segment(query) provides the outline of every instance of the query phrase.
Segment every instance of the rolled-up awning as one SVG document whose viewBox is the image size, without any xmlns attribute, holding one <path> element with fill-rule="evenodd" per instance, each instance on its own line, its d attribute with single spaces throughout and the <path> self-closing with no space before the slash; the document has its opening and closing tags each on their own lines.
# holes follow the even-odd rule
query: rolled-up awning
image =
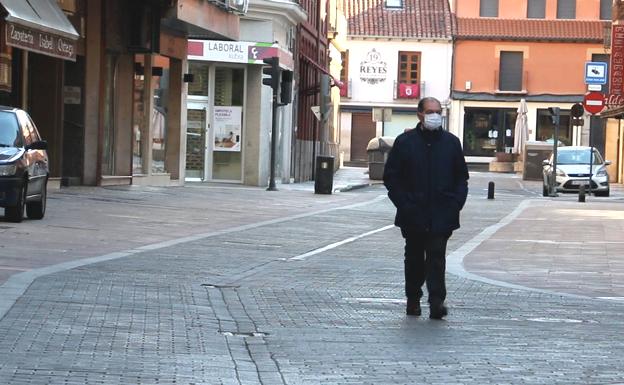
<svg viewBox="0 0 624 385">
<path fill-rule="evenodd" d="M 80 36 L 60 8 L 55 0 L 0 0 L 0 4 L 7 12 L 5 34 L 7 44 L 16 47 L 64 59 L 75 60 L 76 56 L 76 42 Z"/>
</svg>

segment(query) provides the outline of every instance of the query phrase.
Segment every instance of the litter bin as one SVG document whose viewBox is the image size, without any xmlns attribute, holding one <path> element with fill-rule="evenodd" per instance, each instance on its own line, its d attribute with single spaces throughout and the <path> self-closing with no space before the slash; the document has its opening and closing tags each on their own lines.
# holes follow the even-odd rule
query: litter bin
<svg viewBox="0 0 624 385">
<path fill-rule="evenodd" d="M 539 141 L 529 141 L 525 143 L 523 151 L 523 180 L 543 180 L 543 166 L 542 162 L 547 159 L 551 155 L 553 148 L 553 144 Z"/>
<path fill-rule="evenodd" d="M 370 140 L 367 146 L 368 161 L 369 175 L 369 179 L 378 180 L 383 179 L 383 173 L 388 154 L 393 145 L 395 138 L 393 137 L 384 136 L 380 137 L 377 137 Z"/>
<path fill-rule="evenodd" d="M 331 194 L 333 187 L 334 163 L 334 156 L 316 156 L 315 181 L 315 194 Z"/>
</svg>

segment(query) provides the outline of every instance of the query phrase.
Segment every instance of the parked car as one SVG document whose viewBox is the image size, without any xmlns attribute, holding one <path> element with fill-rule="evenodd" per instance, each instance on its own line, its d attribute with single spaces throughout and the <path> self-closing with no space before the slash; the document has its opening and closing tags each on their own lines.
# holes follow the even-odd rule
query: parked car
<svg viewBox="0 0 624 385">
<path fill-rule="evenodd" d="M 47 153 L 47 142 L 42 140 L 33 121 L 25 111 L 17 108 L 0 106 L 0 205 L 5 211 L 5 218 L 13 222 L 22 222 L 25 207 L 28 218 L 35 219 L 41 219 L 45 216 L 46 204 L 46 192 L 49 173 L 49 165 Z"/>
<path fill-rule="evenodd" d="M 595 148 L 580 146 L 571 146 L 567 147 L 558 147 L 557 152 L 557 160 L 556 181 L 555 186 L 557 192 L 578 192 L 581 186 L 585 186 L 585 190 L 589 192 L 590 182 L 590 170 L 591 172 L 591 191 L 597 196 L 609 196 L 610 192 L 609 181 L 609 176 L 607 172 L 607 167 L 612 162 L 604 160 L 599 151 Z M 553 155 L 551 154 L 548 160 L 543 160 L 543 195 L 548 197 L 549 189 L 549 181 L 552 175 Z M 593 153 L 591 168 L 590 165 L 590 153 Z"/>
</svg>

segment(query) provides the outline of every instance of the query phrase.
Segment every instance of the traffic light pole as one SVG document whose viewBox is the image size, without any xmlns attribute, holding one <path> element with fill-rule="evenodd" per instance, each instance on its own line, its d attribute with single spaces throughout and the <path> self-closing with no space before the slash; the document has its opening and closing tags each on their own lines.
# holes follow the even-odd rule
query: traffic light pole
<svg viewBox="0 0 624 385">
<path fill-rule="evenodd" d="M 553 197 L 557 197 L 556 185 L 557 163 L 557 153 L 559 138 L 560 112 L 560 110 L 557 106 L 553 108 L 549 108 L 553 120 L 554 126 L 553 154 L 553 158 L 550 182 L 549 184 L 550 190 L 549 196 Z"/>
<path fill-rule="evenodd" d="M 277 141 L 277 119 L 278 97 L 277 91 L 274 88 L 272 99 L 272 116 L 271 139 L 270 166 L 270 176 L 269 185 L 266 191 L 277 191 L 275 179 L 276 163 Z"/>
</svg>

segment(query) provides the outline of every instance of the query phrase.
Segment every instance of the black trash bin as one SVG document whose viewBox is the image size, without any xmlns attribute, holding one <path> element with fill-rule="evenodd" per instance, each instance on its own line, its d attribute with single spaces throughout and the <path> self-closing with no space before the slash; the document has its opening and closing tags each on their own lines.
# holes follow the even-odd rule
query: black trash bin
<svg viewBox="0 0 624 385">
<path fill-rule="evenodd" d="M 317 156 L 316 160 L 315 177 L 315 194 L 331 194 L 333 187 L 334 163 L 334 156 Z"/>
</svg>

